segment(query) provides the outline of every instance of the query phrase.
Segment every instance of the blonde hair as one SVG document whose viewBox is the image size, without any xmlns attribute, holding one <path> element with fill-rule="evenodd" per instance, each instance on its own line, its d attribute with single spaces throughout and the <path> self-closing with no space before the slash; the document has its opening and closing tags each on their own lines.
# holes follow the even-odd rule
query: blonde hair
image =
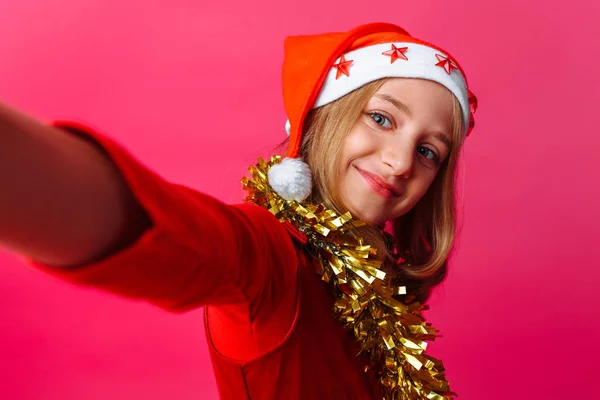
<svg viewBox="0 0 600 400">
<path fill-rule="evenodd" d="M 355 233 L 362 237 L 372 246 L 376 248 L 390 277 L 398 278 L 407 286 L 408 292 L 423 303 L 429 298 L 432 288 L 443 281 L 447 273 L 447 264 L 454 247 L 457 225 L 457 218 L 455 187 L 458 163 L 464 135 L 461 110 L 458 102 L 453 95 L 454 107 L 452 134 L 452 148 L 448 156 L 441 166 L 433 182 L 424 196 L 410 211 L 393 221 L 392 241 L 376 226 L 364 226 Z M 322 203 L 339 213 L 345 213 L 347 209 L 342 200 L 336 183 L 338 172 L 338 161 L 345 136 L 354 126 L 369 100 L 388 79 L 382 79 L 370 83 L 325 106 L 312 110 L 305 120 L 300 155 L 309 165 L 313 174 L 313 190 L 307 201 L 314 203 Z M 395 249 L 409 262 L 400 269 L 394 267 L 392 253 Z"/>
</svg>

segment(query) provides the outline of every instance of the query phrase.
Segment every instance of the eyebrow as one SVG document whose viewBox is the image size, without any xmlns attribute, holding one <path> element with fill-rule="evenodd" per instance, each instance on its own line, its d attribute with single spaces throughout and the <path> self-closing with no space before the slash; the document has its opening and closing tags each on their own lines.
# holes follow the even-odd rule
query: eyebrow
<svg viewBox="0 0 600 400">
<path fill-rule="evenodd" d="M 395 98 L 387 94 L 377 94 L 373 97 L 376 97 L 389 103 L 402 112 L 406 114 L 410 117 L 412 117 L 412 114 L 408 106 L 401 102 Z M 448 150 L 452 148 L 452 140 L 446 135 L 440 132 L 434 132 L 432 135 L 447 146 Z"/>
<path fill-rule="evenodd" d="M 442 133 L 438 132 L 434 132 L 433 135 L 436 138 L 446 145 L 448 149 L 452 149 L 452 142 L 450 138 L 446 135 Z"/>
<path fill-rule="evenodd" d="M 409 108 L 403 103 L 391 96 L 386 94 L 377 94 L 373 97 L 376 97 L 389 103 L 402 112 L 406 114 L 410 117 L 412 117 L 412 114 Z"/>
</svg>

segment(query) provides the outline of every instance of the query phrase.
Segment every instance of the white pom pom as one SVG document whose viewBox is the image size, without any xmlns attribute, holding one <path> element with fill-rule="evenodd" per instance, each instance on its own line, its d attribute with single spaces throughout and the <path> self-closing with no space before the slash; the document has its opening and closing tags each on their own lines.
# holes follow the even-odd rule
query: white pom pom
<svg viewBox="0 0 600 400">
<path fill-rule="evenodd" d="M 312 180 L 311 172 L 308 165 L 299 159 L 293 158 L 284 158 L 281 163 L 273 165 L 268 172 L 268 178 L 270 186 L 282 197 L 287 200 L 293 200 L 301 202 L 307 198 L 311 192 Z"/>
</svg>

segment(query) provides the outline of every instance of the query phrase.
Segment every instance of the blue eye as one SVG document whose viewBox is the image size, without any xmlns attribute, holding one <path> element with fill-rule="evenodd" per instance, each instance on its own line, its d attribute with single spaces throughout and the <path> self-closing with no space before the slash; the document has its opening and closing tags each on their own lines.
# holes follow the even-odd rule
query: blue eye
<svg viewBox="0 0 600 400">
<path fill-rule="evenodd" d="M 369 114 L 372 120 L 379 125 L 387 129 L 391 129 L 392 128 L 392 124 L 388 118 L 381 114 L 376 112 L 374 112 Z"/>
<path fill-rule="evenodd" d="M 434 151 L 428 148 L 423 146 L 419 146 L 418 148 L 418 152 L 422 155 L 429 160 L 435 161 L 437 165 L 440 162 L 439 157 Z"/>
</svg>

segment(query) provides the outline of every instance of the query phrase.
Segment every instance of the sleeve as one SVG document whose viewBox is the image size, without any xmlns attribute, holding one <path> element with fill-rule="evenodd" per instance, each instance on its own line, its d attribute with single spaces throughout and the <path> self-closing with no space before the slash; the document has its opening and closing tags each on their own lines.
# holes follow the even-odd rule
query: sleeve
<svg viewBox="0 0 600 400">
<path fill-rule="evenodd" d="M 111 292 L 124 297 L 146 301 L 171 312 L 183 312 L 200 306 L 251 303 L 254 299 L 267 297 L 275 303 L 295 281 L 298 259 L 294 245 L 284 226 L 267 209 L 251 204 L 227 205 L 212 197 L 181 185 L 170 183 L 143 165 L 112 139 L 87 126 L 78 123 L 57 121 L 54 126 L 94 141 L 104 150 L 119 169 L 136 198 L 151 219 L 152 225 L 130 246 L 99 261 L 74 268 L 52 267 L 28 258 L 22 258 L 26 264 L 66 281 Z"/>
</svg>

